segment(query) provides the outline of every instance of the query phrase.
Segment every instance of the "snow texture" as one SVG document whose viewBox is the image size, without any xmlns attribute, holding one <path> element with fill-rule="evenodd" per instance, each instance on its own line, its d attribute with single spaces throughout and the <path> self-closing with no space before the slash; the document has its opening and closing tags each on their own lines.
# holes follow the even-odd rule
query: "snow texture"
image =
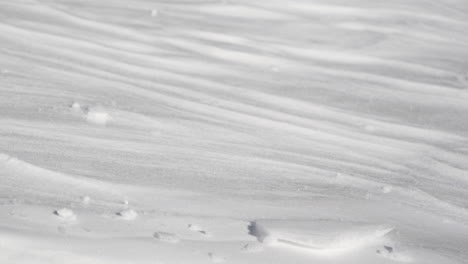
<svg viewBox="0 0 468 264">
<path fill-rule="evenodd" d="M 468 5 L 466 0 L 403 0 L 381 1 L 357 0 L 98 0 L 0 0 L 0 263 L 13 264 L 155 264 L 195 264 L 218 263 L 259 264 L 379 264 L 400 263 L 431 264 L 467 264 L 468 255 Z"/>
</svg>

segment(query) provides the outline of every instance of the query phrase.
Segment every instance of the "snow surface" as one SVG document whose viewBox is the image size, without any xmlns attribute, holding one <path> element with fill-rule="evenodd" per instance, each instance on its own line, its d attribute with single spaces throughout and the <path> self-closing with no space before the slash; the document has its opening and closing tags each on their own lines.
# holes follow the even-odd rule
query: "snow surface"
<svg viewBox="0 0 468 264">
<path fill-rule="evenodd" d="M 356 0 L 170 0 L 0 0 L 0 263 L 103 263 L 165 263 L 346 264 L 408 263 L 435 264 L 468 263 L 468 4 L 467 0 L 404 0 L 382 1 Z"/>
</svg>

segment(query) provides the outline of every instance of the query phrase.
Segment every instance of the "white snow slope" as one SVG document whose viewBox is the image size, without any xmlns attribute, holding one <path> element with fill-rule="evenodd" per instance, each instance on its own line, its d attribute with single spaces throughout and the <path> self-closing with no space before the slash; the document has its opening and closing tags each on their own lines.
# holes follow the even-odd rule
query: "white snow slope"
<svg viewBox="0 0 468 264">
<path fill-rule="evenodd" d="M 152 0 L 0 0 L 0 264 L 16 263 L 156 263 L 179 264 L 217 263 L 294 264 L 467 263 L 468 249 L 468 2 L 464 0 Z"/>
</svg>

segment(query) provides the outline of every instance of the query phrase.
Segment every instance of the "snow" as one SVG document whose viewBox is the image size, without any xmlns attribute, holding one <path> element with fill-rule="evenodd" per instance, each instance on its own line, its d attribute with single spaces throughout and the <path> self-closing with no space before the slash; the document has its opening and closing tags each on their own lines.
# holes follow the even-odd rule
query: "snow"
<svg viewBox="0 0 468 264">
<path fill-rule="evenodd" d="M 159 241 L 169 243 L 177 243 L 181 240 L 175 234 L 166 232 L 155 232 L 153 235 L 154 238 Z"/>
<path fill-rule="evenodd" d="M 306 249 L 313 253 L 322 254 L 330 254 L 334 255 L 355 250 L 358 248 L 373 244 L 392 231 L 392 227 L 384 225 L 374 225 L 344 221 L 335 221 L 328 219 L 319 219 L 321 220 L 309 221 L 263 220 L 253 222 L 250 227 L 250 233 L 254 236 L 261 242 L 268 245 L 284 245 Z"/>
<path fill-rule="evenodd" d="M 81 201 L 84 205 L 88 205 L 91 201 L 91 198 L 88 196 L 83 196 L 82 198 L 81 196 Z"/>
<path fill-rule="evenodd" d="M 211 236 L 211 233 L 209 231 L 203 230 L 205 229 L 195 224 L 189 224 L 188 227 L 189 230 L 199 233 L 205 236 Z"/>
<path fill-rule="evenodd" d="M 101 264 L 144 263 L 256 263 L 332 264 L 349 263 L 376 264 L 384 263 L 463 264 L 468 258 L 468 59 L 468 6 L 464 0 L 369 1 L 365 0 L 302 0 L 158 1 L 25 0 L 0 2 L 0 263 L 96 263 Z"/>
<path fill-rule="evenodd" d="M 157 17 L 158 15 L 158 10 L 156 9 L 152 9 L 151 12 L 151 16 L 153 17 Z"/>
<path fill-rule="evenodd" d="M 67 208 L 61 208 L 63 209 L 56 210 L 55 213 L 56 215 L 64 220 L 75 220 L 76 218 L 76 216 L 72 210 Z"/>
<path fill-rule="evenodd" d="M 131 209 L 127 209 L 117 213 L 117 215 L 121 218 L 125 220 L 133 220 L 138 217 L 138 213 Z"/>
<path fill-rule="evenodd" d="M 102 110 L 101 110 L 91 109 L 93 110 L 89 110 L 86 115 L 86 119 L 89 123 L 99 125 L 106 125 L 110 119 L 110 117 L 108 113 Z"/>
<path fill-rule="evenodd" d="M 212 252 L 208 253 L 208 255 L 210 258 L 211 262 L 216 263 L 222 263 L 226 261 L 225 258 L 219 256 L 214 253 L 210 253 Z"/>
<path fill-rule="evenodd" d="M 264 250 L 264 248 L 263 244 L 259 243 L 247 243 L 240 249 L 243 251 L 247 253 L 253 253 L 260 252 Z"/>
</svg>

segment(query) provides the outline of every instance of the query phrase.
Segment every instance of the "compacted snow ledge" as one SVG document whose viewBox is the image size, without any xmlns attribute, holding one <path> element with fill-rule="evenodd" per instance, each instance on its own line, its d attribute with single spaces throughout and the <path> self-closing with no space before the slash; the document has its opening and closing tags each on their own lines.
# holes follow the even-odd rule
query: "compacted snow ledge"
<svg viewBox="0 0 468 264">
<path fill-rule="evenodd" d="M 4 1 L 0 1 L 0 264 L 210 264 L 387 264 L 396 263 L 433 264 L 467 264 L 468 254 L 468 5 L 466 0 L 209 0 L 38 0 Z"/>
<path fill-rule="evenodd" d="M 277 220 L 262 220 L 253 222 L 249 227 L 250 233 L 254 236 L 261 242 L 268 245 L 277 246 L 287 246 L 301 248 L 315 254 L 332 255 L 345 253 L 365 247 L 374 246 L 378 243 L 382 243 L 382 238 L 393 230 L 393 228 L 385 225 L 374 225 L 358 223 L 330 220 L 297 221 Z"/>
</svg>

